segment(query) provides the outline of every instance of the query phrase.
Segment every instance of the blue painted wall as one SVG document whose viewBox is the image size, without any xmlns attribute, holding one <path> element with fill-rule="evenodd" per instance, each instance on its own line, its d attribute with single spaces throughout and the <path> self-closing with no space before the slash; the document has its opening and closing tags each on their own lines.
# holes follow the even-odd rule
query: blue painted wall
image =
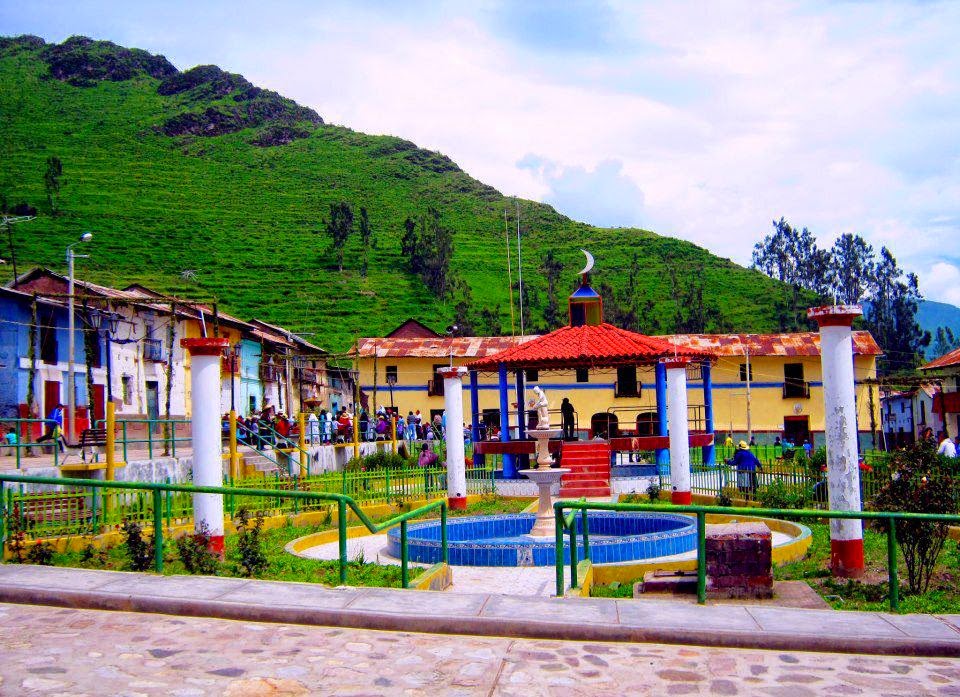
<svg viewBox="0 0 960 697">
<path fill-rule="evenodd" d="M 255 341 L 244 339 L 240 343 L 241 359 L 239 393 L 240 400 L 237 405 L 238 414 L 245 416 L 249 413 L 251 397 L 255 398 L 257 410 L 263 406 L 263 390 L 259 375 L 262 352 L 262 345 Z"/>
</svg>

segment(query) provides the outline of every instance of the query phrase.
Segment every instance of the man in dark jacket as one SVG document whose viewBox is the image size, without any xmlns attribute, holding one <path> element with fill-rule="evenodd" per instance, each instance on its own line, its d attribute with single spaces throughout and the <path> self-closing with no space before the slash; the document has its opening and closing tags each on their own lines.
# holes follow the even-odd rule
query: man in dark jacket
<svg viewBox="0 0 960 697">
<path fill-rule="evenodd" d="M 745 496 L 749 497 L 756 494 L 757 484 L 757 471 L 762 470 L 761 464 L 754 454 L 750 451 L 748 444 L 741 440 L 732 458 L 726 463 L 733 465 L 736 471 L 738 488 Z"/>
<path fill-rule="evenodd" d="M 560 409 L 562 418 L 562 436 L 563 440 L 568 441 L 574 440 L 574 416 L 575 412 L 572 404 L 566 396 L 562 401 Z"/>
</svg>

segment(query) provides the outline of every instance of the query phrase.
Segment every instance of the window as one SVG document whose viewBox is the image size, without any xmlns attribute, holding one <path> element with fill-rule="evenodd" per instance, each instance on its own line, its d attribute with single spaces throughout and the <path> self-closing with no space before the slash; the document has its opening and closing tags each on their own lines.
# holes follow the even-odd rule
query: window
<svg viewBox="0 0 960 697">
<path fill-rule="evenodd" d="M 58 361 L 58 347 L 55 322 L 55 319 L 52 313 L 45 313 L 39 316 L 39 322 L 40 354 L 42 362 L 48 364 L 56 364 Z"/>
<path fill-rule="evenodd" d="M 747 376 L 748 364 L 743 363 L 739 365 L 739 378 L 741 382 L 746 382 L 748 378 Z M 753 373 L 753 367 L 751 364 L 749 367 L 749 378 L 752 382 L 754 378 Z"/>
<path fill-rule="evenodd" d="M 589 382 L 589 372 L 588 368 L 576 368 L 576 382 L 580 383 L 584 383 Z"/>
<path fill-rule="evenodd" d="M 257 412 L 257 397 L 254 395 L 249 395 L 249 404 L 248 413 L 253 414 Z"/>
<path fill-rule="evenodd" d="M 538 382 L 538 370 L 534 369 L 525 369 L 525 378 L 526 382 Z"/>
<path fill-rule="evenodd" d="M 635 397 L 639 396 L 639 391 L 637 381 L 637 375 L 636 366 L 617 366 L 617 380 L 615 386 L 615 396 L 620 397 Z"/>
<path fill-rule="evenodd" d="M 123 402 L 126 406 L 132 404 L 132 376 L 125 375 L 121 377 L 122 398 Z"/>
<path fill-rule="evenodd" d="M 920 401 L 920 424 L 926 424 L 926 415 L 925 402 Z"/>
<path fill-rule="evenodd" d="M 905 409 L 906 403 L 903 401 L 902 400 L 900 404 L 901 406 L 901 414 L 905 413 Z"/>
<path fill-rule="evenodd" d="M 804 378 L 804 367 L 802 363 L 788 363 L 784 365 L 784 375 L 783 398 L 809 398 L 809 387 Z"/>
<path fill-rule="evenodd" d="M 386 366 L 386 371 L 385 375 L 387 384 L 397 384 L 398 380 L 398 366 L 395 365 L 391 366 Z"/>
</svg>

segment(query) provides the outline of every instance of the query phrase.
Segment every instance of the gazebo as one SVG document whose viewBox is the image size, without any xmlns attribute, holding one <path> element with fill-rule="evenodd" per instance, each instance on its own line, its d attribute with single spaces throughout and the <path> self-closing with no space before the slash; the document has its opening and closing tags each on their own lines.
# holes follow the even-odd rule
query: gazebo
<svg viewBox="0 0 960 697">
<path fill-rule="evenodd" d="M 518 478 L 517 458 L 533 453 L 534 441 L 526 440 L 524 375 L 527 370 L 569 372 L 579 369 L 607 369 L 625 366 L 646 366 L 655 368 L 656 412 L 655 435 L 607 438 L 603 441 L 607 452 L 649 450 L 656 451 L 658 465 L 666 465 L 670 456 L 675 493 L 678 484 L 686 489 L 678 502 L 689 502 L 689 447 L 702 447 L 704 464 L 714 464 L 712 387 L 710 373 L 713 354 L 707 351 L 678 346 L 666 341 L 616 327 L 603 321 L 603 300 L 589 284 L 588 273 L 582 272 L 579 286 L 569 299 L 569 324 L 533 340 L 511 347 L 493 355 L 477 359 L 469 364 L 475 454 L 502 454 L 504 478 Z M 500 405 L 500 442 L 479 441 L 478 372 L 497 373 Z M 702 430 L 690 431 L 688 425 L 686 383 L 687 366 L 698 364 L 701 371 L 704 401 Z M 517 420 L 517 439 L 511 439 L 509 372 L 514 374 Z M 551 440 L 551 451 L 573 450 L 574 444 Z M 677 481 L 678 469 L 686 469 L 686 483 Z"/>
</svg>

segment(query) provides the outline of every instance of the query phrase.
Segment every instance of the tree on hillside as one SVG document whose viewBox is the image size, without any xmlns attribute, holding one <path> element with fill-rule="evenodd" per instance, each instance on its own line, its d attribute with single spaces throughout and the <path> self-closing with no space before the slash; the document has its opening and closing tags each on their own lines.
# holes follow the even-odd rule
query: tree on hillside
<svg viewBox="0 0 960 697">
<path fill-rule="evenodd" d="M 362 244 L 363 253 L 361 269 L 361 273 L 362 277 L 366 278 L 368 273 L 369 251 L 371 246 L 372 232 L 370 225 L 367 211 L 365 207 L 360 207 L 360 215 L 359 228 Z"/>
<path fill-rule="evenodd" d="M 922 330 L 915 319 L 922 296 L 919 291 L 917 275 L 911 273 L 905 274 L 890 251 L 883 247 L 876 265 L 875 281 L 870 294 L 870 304 L 865 320 L 871 332 L 886 354 L 879 359 L 880 372 L 887 373 L 913 369 L 919 364 L 923 350 L 931 341 L 930 333 Z"/>
<path fill-rule="evenodd" d="M 51 156 L 46 159 L 46 169 L 44 173 L 44 184 L 47 196 L 48 205 L 51 215 L 56 215 L 58 211 L 57 208 L 58 198 L 61 187 L 61 181 L 63 174 L 63 167 L 62 162 L 59 157 Z"/>
<path fill-rule="evenodd" d="M 831 251 L 834 279 L 831 290 L 839 304 L 857 304 L 862 301 L 875 281 L 874 249 L 861 236 L 847 233 L 837 238 Z"/>
<path fill-rule="evenodd" d="M 401 252 L 402 256 L 411 260 L 418 245 L 417 242 L 416 223 L 408 216 L 403 223 L 404 231 L 401 241 Z"/>
<path fill-rule="evenodd" d="M 457 279 L 455 271 L 451 267 L 453 252 L 453 231 L 442 223 L 441 214 L 438 209 L 431 207 L 419 218 L 419 233 L 415 223 L 408 217 L 404 223 L 405 231 L 401 243 L 401 250 L 408 258 L 411 270 L 420 275 L 423 281 L 439 299 L 449 299 L 457 287 Z"/>
<path fill-rule="evenodd" d="M 940 357 L 960 347 L 960 338 L 955 335 L 951 327 L 939 326 L 936 331 L 932 350 L 935 357 Z"/>
<path fill-rule="evenodd" d="M 485 336 L 498 336 L 502 334 L 501 310 L 499 303 L 492 308 L 488 307 L 480 308 L 478 324 L 479 333 Z"/>
<path fill-rule="evenodd" d="M 557 328 L 562 322 L 556 287 L 564 266 L 555 256 L 552 250 L 548 250 L 539 268 L 540 272 L 544 275 L 547 283 L 546 301 L 543 312 L 543 316 L 546 326 L 550 330 Z"/>
<path fill-rule="evenodd" d="M 332 249 L 336 256 L 339 271 L 343 272 L 343 261 L 345 246 L 353 227 L 354 214 L 349 203 L 343 201 L 330 205 L 330 219 L 323 221 L 325 232 L 331 239 Z"/>
</svg>

